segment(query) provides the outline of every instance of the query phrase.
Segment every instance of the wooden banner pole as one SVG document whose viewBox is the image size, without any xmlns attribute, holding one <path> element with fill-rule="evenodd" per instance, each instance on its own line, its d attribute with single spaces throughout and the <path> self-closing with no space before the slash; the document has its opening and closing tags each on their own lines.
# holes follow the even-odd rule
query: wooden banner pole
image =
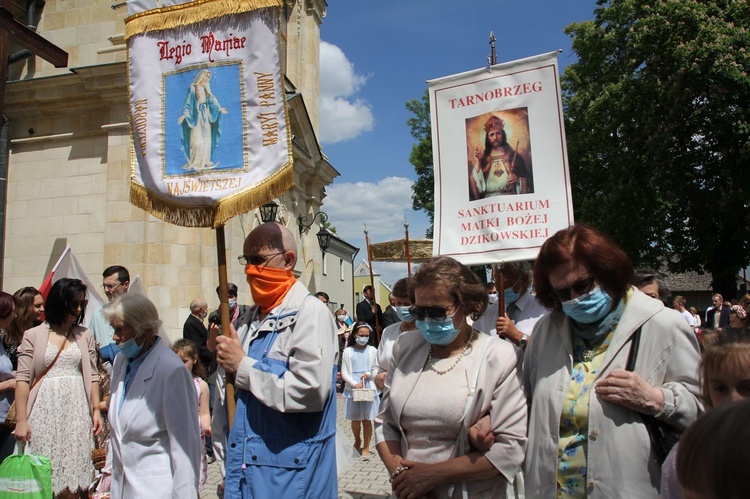
<svg viewBox="0 0 750 499">
<path fill-rule="evenodd" d="M 220 304 L 219 309 L 221 321 L 222 334 L 227 337 L 231 337 L 228 298 L 228 278 L 226 254 L 225 234 L 223 225 L 216 228 L 217 251 L 219 280 L 219 292 Z M 225 385 L 226 389 L 225 399 L 227 404 L 228 428 L 231 429 L 233 425 L 235 412 L 235 398 L 234 375 L 230 373 L 226 373 L 226 381 Z"/>
<path fill-rule="evenodd" d="M 502 271 L 504 262 L 500 262 L 499 264 L 493 264 L 493 272 L 495 279 L 495 284 L 496 290 L 498 294 L 498 318 L 504 316 L 505 312 L 505 293 L 504 295 L 505 285 L 504 276 Z"/>
<path fill-rule="evenodd" d="M 376 309 L 374 313 L 375 317 L 376 335 L 377 333 L 378 344 L 380 343 L 381 335 L 379 331 L 379 323 L 377 309 L 376 291 L 374 285 L 374 277 L 372 263 L 372 255 L 371 248 L 369 240 L 369 233 L 367 229 L 365 223 L 364 235 L 365 233 L 368 258 L 368 263 L 370 275 L 370 281 L 373 292 L 373 302 Z"/>
<path fill-rule="evenodd" d="M 411 261 L 410 252 L 409 231 L 408 232 L 409 225 L 405 216 L 404 218 L 405 238 L 405 242 L 406 246 L 405 248 L 407 263 L 408 277 L 411 278 Z"/>
</svg>

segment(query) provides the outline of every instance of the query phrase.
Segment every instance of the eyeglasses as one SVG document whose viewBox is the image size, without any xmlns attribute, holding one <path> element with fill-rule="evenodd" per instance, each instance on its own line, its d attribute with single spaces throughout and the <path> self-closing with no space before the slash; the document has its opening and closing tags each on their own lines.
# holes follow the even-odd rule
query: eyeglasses
<svg viewBox="0 0 750 499">
<path fill-rule="evenodd" d="M 121 283 L 117 283 L 119 284 L 102 284 L 102 288 L 106 291 L 112 291 L 121 286 Z"/>
<path fill-rule="evenodd" d="M 454 306 L 452 304 L 450 307 L 430 306 L 425 307 L 423 306 L 413 306 L 409 307 L 409 313 L 419 321 L 423 321 L 428 316 L 430 319 L 439 320 L 445 319 L 448 315 L 448 310 Z"/>
<path fill-rule="evenodd" d="M 283 250 L 282 252 L 279 252 L 266 255 L 243 255 L 238 257 L 238 261 L 243 265 L 254 265 L 258 266 L 268 262 L 272 258 L 279 255 L 286 254 Z"/>
<path fill-rule="evenodd" d="M 567 288 L 560 288 L 562 289 L 553 288 L 554 292 L 561 301 L 566 301 L 570 300 L 572 295 L 571 292 L 575 292 L 578 296 L 584 294 L 590 291 L 593 287 L 595 280 L 594 276 L 586 278 L 580 279 Z"/>
</svg>

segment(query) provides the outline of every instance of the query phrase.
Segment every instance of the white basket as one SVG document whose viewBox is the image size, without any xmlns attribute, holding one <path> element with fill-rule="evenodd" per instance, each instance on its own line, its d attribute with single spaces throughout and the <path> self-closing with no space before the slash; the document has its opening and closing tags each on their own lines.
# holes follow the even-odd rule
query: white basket
<svg viewBox="0 0 750 499">
<path fill-rule="evenodd" d="M 352 400 L 355 402 L 370 402 L 374 400 L 375 394 L 375 389 L 352 389 Z"/>
</svg>

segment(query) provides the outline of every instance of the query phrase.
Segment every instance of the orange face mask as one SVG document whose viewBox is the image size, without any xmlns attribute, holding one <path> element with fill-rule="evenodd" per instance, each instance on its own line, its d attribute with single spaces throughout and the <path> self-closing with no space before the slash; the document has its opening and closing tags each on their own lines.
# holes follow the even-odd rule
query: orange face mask
<svg viewBox="0 0 750 499">
<path fill-rule="evenodd" d="M 260 267 L 256 265 L 249 264 L 245 266 L 246 279 L 251 289 L 252 296 L 255 303 L 260 306 L 262 312 L 268 312 L 280 304 L 286 294 L 296 281 L 292 272 L 287 270 L 267 267 Z"/>
</svg>

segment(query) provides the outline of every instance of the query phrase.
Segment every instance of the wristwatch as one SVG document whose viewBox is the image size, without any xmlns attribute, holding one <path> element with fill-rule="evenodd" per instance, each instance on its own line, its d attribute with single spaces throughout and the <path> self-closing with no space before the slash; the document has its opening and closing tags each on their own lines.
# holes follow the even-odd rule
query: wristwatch
<svg viewBox="0 0 750 499">
<path fill-rule="evenodd" d="M 518 347 L 522 349 L 524 351 L 528 343 L 529 336 L 525 334 L 522 334 L 522 336 L 518 343 Z"/>
</svg>

